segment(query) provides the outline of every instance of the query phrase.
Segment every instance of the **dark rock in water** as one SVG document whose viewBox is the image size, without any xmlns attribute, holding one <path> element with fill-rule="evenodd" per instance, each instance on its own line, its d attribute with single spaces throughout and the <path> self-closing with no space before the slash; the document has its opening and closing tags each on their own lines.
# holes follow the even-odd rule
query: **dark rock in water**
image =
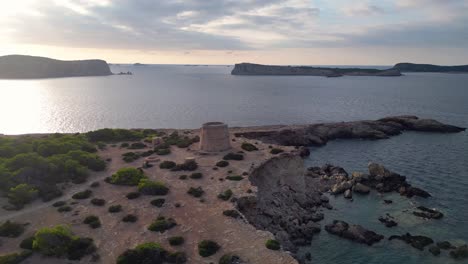
<svg viewBox="0 0 468 264">
<path fill-rule="evenodd" d="M 310 152 L 309 148 L 305 147 L 301 147 L 299 151 L 299 155 L 304 158 L 310 156 Z"/>
<path fill-rule="evenodd" d="M 430 252 L 435 256 L 436 256 L 440 255 L 441 251 L 439 247 L 437 246 L 432 246 L 429 248 L 429 252 Z"/>
<path fill-rule="evenodd" d="M 387 216 L 388 217 L 384 217 L 380 216 L 378 220 L 382 223 L 386 225 L 385 226 L 390 228 L 391 227 L 397 226 L 398 224 L 398 223 L 389 217 Z"/>
<path fill-rule="evenodd" d="M 348 199 L 351 199 L 352 197 L 352 193 L 350 189 L 347 189 L 344 193 L 344 197 Z"/>
<path fill-rule="evenodd" d="M 367 186 L 361 183 L 356 183 L 353 188 L 353 191 L 357 193 L 364 194 L 368 194 L 370 192 L 370 188 Z"/>
<path fill-rule="evenodd" d="M 417 249 L 422 250 L 427 246 L 435 242 L 431 238 L 424 236 L 413 236 L 409 233 L 404 234 L 406 235 L 400 235 L 402 236 L 396 235 L 390 236 L 389 239 L 390 240 L 396 239 L 401 240 L 412 246 Z"/>
<path fill-rule="evenodd" d="M 384 200 L 385 205 L 386 204 L 390 204 L 394 202 L 391 200 Z"/>
<path fill-rule="evenodd" d="M 468 258 L 468 245 L 463 245 L 458 247 L 454 250 L 450 252 L 450 256 L 455 259 L 464 259 Z"/>
<path fill-rule="evenodd" d="M 414 196 L 417 196 L 425 198 L 431 197 L 431 195 L 427 192 L 419 188 L 410 186 L 404 189 L 404 190 L 400 192 L 401 194 L 406 196 L 410 198 Z"/>
<path fill-rule="evenodd" d="M 431 219 L 440 219 L 444 216 L 443 213 L 440 212 L 434 209 L 432 209 L 422 206 L 420 206 L 416 208 L 422 211 L 414 211 L 413 214 L 419 217 L 421 217 Z"/>
<path fill-rule="evenodd" d="M 456 247 L 451 244 L 451 243 L 447 241 L 443 241 L 441 242 L 437 242 L 437 245 L 439 248 L 444 250 L 455 249 Z"/>
<path fill-rule="evenodd" d="M 366 229 L 359 225 L 350 225 L 343 221 L 338 220 L 334 220 L 333 223 L 329 224 L 325 226 L 325 230 L 330 233 L 350 240 L 369 245 L 371 245 L 378 242 L 384 238 L 384 236 L 376 233 L 372 231 Z"/>
</svg>

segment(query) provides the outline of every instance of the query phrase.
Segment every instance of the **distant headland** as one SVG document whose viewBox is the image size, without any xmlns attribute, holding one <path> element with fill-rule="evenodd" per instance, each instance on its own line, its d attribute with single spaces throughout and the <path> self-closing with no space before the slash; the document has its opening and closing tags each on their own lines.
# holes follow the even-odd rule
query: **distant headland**
<svg viewBox="0 0 468 264">
<path fill-rule="evenodd" d="M 404 63 L 399 63 L 394 66 L 394 69 L 397 69 L 403 72 L 437 72 L 458 73 L 468 73 L 468 65 L 452 66 L 444 66 L 428 64 L 424 64 Z"/>
<path fill-rule="evenodd" d="M 48 78 L 73 77 L 86 76 L 104 76 L 113 75 L 106 61 L 102 60 L 84 60 L 66 61 L 58 60 L 42 57 L 19 55 L 8 55 L 6 56 L 0 56 L 0 79 L 25 79 Z"/>
</svg>

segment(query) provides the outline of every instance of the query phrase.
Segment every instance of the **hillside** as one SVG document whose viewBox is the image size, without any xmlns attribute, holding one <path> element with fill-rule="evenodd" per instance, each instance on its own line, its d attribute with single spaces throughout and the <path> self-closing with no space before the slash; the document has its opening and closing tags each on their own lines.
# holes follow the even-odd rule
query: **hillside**
<svg viewBox="0 0 468 264">
<path fill-rule="evenodd" d="M 461 72 L 468 73 L 468 65 L 452 66 L 444 66 L 428 64 L 424 64 L 404 63 L 399 63 L 394 66 L 394 69 L 398 69 L 402 72 Z"/>
</svg>

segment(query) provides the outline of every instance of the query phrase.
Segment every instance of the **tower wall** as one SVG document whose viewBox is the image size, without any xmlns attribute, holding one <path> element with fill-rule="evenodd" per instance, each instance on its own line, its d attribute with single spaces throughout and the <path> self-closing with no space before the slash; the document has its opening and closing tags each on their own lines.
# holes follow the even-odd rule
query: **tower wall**
<svg viewBox="0 0 468 264">
<path fill-rule="evenodd" d="M 231 148 L 228 127 L 226 124 L 219 122 L 210 122 L 203 124 L 201 129 L 200 138 L 200 150 L 207 152 L 218 152 L 227 150 Z"/>
</svg>

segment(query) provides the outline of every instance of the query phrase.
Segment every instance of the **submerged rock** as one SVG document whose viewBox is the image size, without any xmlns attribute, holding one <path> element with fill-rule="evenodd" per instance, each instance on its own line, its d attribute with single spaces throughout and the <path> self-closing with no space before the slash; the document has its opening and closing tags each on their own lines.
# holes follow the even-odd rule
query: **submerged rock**
<svg viewBox="0 0 468 264">
<path fill-rule="evenodd" d="M 367 186 L 361 183 L 356 183 L 353 188 L 353 191 L 357 193 L 364 194 L 368 194 L 370 192 L 370 188 Z"/>
<path fill-rule="evenodd" d="M 390 228 L 391 227 L 397 226 L 398 224 L 397 222 L 393 220 L 390 216 L 382 217 L 382 216 L 378 219 L 381 223 L 385 224 L 385 226 Z"/>
<path fill-rule="evenodd" d="M 468 245 L 463 245 L 458 247 L 454 250 L 450 252 L 450 256 L 455 259 L 464 259 L 468 258 Z"/>
<path fill-rule="evenodd" d="M 389 237 L 389 240 L 393 240 L 396 239 L 401 240 L 405 242 L 415 248 L 420 250 L 424 250 L 424 246 L 425 247 L 435 242 L 430 238 L 425 236 L 421 236 L 415 235 L 417 236 L 413 236 L 409 233 L 404 234 L 406 235 L 400 235 L 402 236 L 397 235 L 393 235 Z"/>
<path fill-rule="evenodd" d="M 437 242 L 437 246 L 441 249 L 447 250 L 450 249 L 455 249 L 456 247 L 451 244 L 451 243 L 447 241 L 443 241 L 441 242 Z"/>
<path fill-rule="evenodd" d="M 439 247 L 437 246 L 432 246 L 429 248 L 429 252 L 430 252 L 435 256 L 436 256 L 440 255 L 441 251 Z"/>
<path fill-rule="evenodd" d="M 412 213 L 416 216 L 431 219 L 440 219 L 444 216 L 443 213 L 440 212 L 434 209 L 432 209 L 422 206 L 416 207 L 421 211 L 415 211 Z"/>
<path fill-rule="evenodd" d="M 334 220 L 333 223 L 329 224 L 325 226 L 325 230 L 330 233 L 350 240 L 369 245 L 371 245 L 378 242 L 384 238 L 384 236 L 376 233 L 372 231 L 368 230 L 363 227 L 359 225 L 350 225 L 343 221 L 338 220 Z"/>
</svg>

